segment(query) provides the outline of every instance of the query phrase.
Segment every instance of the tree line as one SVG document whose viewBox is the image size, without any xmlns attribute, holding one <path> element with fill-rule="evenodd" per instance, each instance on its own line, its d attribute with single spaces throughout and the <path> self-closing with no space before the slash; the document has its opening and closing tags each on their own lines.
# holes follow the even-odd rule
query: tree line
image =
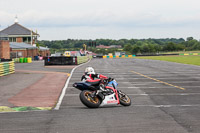
<svg viewBox="0 0 200 133">
<path fill-rule="evenodd" d="M 177 51 L 185 51 L 200 50 L 200 41 L 197 40 L 192 37 L 188 37 L 185 41 L 183 38 L 176 39 L 176 38 L 155 39 L 150 38 L 148 39 L 122 39 L 118 40 L 106 39 L 86 40 L 76 39 L 60 40 L 50 41 L 46 40 L 42 40 L 38 42 L 41 46 L 46 46 L 50 48 L 52 50 L 62 51 L 71 50 L 76 50 L 82 48 L 83 44 L 87 45 L 88 50 L 101 54 L 113 53 L 116 51 L 125 51 L 129 54 L 141 54 L 166 52 Z M 123 47 L 120 49 L 115 48 L 105 49 L 98 49 L 94 47 L 99 45 L 103 45 L 107 46 L 114 45 L 120 45 Z"/>
</svg>

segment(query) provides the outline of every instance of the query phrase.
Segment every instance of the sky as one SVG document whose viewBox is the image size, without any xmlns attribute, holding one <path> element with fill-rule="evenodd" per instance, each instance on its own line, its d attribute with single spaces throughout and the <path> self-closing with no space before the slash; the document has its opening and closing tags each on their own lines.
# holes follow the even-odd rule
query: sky
<svg viewBox="0 0 200 133">
<path fill-rule="evenodd" d="M 20 24 L 34 31 L 37 31 L 40 35 L 39 40 L 55 40 L 78 39 L 134 39 L 157 38 L 182 38 L 193 37 L 198 40 L 200 39 L 200 7 L 199 9 L 200 1 L 198 0 L 36 0 L 32 1 L 28 0 L 0 0 L 0 30 L 1 30 L 13 24 L 16 16 L 17 15 L 19 23 Z"/>
</svg>

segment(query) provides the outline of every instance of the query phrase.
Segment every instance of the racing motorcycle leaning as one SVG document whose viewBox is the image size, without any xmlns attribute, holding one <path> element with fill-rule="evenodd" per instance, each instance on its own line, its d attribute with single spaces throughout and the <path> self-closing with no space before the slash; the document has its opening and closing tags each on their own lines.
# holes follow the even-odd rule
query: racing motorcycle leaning
<svg viewBox="0 0 200 133">
<path fill-rule="evenodd" d="M 81 90 L 80 97 L 81 102 L 86 106 L 90 108 L 98 108 L 99 106 L 114 105 L 118 105 L 120 104 L 124 106 L 130 106 L 131 104 L 131 100 L 128 95 L 119 90 L 116 89 L 116 88 L 118 84 L 115 79 L 110 78 L 108 79 L 101 79 L 100 81 L 92 83 L 90 81 L 89 83 L 85 82 L 77 82 L 73 84 L 73 88 L 74 87 L 80 90 Z"/>
</svg>

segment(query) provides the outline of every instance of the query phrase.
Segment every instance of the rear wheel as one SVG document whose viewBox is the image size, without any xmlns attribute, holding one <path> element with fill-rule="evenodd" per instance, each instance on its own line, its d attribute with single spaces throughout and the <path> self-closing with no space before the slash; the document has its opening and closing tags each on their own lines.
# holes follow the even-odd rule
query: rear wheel
<svg viewBox="0 0 200 133">
<path fill-rule="evenodd" d="M 91 96 L 92 92 L 87 90 L 85 90 L 81 92 L 80 95 L 80 99 L 83 104 L 89 108 L 98 108 L 100 105 L 101 104 L 100 100 L 97 96 L 93 97 Z"/>
<path fill-rule="evenodd" d="M 119 100 L 121 105 L 126 106 L 130 106 L 131 105 L 131 101 L 130 97 L 126 94 L 122 92 L 119 92 L 118 96 L 119 94 Z"/>
</svg>

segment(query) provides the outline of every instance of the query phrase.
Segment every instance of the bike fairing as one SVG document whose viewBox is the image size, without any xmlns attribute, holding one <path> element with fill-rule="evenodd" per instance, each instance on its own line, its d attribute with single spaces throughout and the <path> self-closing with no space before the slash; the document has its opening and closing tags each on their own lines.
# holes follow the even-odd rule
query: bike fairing
<svg viewBox="0 0 200 133">
<path fill-rule="evenodd" d="M 108 86 L 106 86 L 106 89 L 110 89 L 113 90 L 113 91 L 115 94 L 118 104 L 120 104 L 117 90 L 116 91 L 116 86 L 117 88 L 118 84 L 115 80 L 111 80 L 113 81 L 108 82 Z M 109 86 L 113 85 L 112 86 L 112 87 Z M 108 102 L 109 102 L 109 101 L 108 100 Z"/>
<path fill-rule="evenodd" d="M 90 108 L 98 108 L 99 106 L 112 105 L 118 105 L 120 104 L 124 106 L 130 106 L 131 104 L 131 100 L 128 95 L 124 93 L 119 90 L 116 89 L 117 85 L 118 85 L 116 81 L 114 79 L 110 78 L 106 80 L 107 81 L 106 83 L 104 82 L 106 87 L 102 86 L 104 85 L 102 84 L 98 86 L 95 86 L 91 85 L 92 81 L 91 83 L 81 82 L 77 82 L 73 84 L 73 88 L 74 87 L 80 90 L 81 90 L 80 97 L 81 102 L 86 106 Z M 102 87 L 106 88 L 103 90 L 100 88 Z M 100 80 L 102 81 L 105 81 L 104 80 Z"/>
<path fill-rule="evenodd" d="M 116 89 L 116 88 L 118 84 L 115 80 L 111 78 L 107 78 L 106 76 L 100 74 L 95 74 L 94 70 L 92 67 L 88 67 L 87 69 L 86 67 L 85 73 L 80 80 L 84 82 L 82 82 L 74 83 L 73 86 L 74 87 L 82 91 L 80 94 L 80 99 L 83 104 L 90 108 L 96 108 L 100 106 L 115 104 L 114 105 L 120 104 L 126 106 L 130 106 L 131 102 L 130 98 L 124 93 Z M 101 103 L 94 101 L 94 98 L 95 100 L 97 95 L 101 99 Z M 126 98 L 125 101 L 121 101 L 125 99 L 121 99 L 123 97 L 128 98 L 128 102 Z M 84 97 L 84 94 L 88 94 L 86 95 Z M 97 103 L 98 105 L 93 105 Z M 87 102 L 90 101 L 90 103 Z M 94 79 L 97 78 L 99 79 Z M 86 91 L 89 90 L 91 91 Z M 87 97 L 86 99 L 84 98 Z M 120 99 L 119 98 L 120 95 Z M 88 93 L 85 93 L 86 92 Z M 127 103 L 124 103 L 125 102 Z"/>
</svg>

